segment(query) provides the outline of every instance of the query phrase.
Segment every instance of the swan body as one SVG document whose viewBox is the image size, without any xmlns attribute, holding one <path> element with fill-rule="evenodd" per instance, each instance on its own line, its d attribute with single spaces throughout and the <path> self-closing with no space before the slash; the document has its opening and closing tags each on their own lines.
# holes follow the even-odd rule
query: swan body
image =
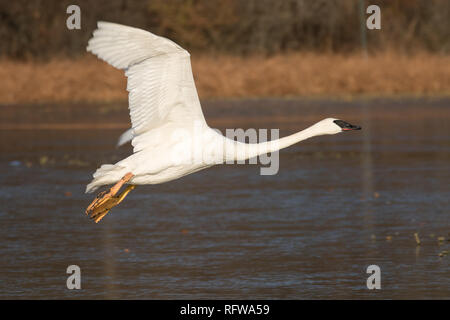
<svg viewBox="0 0 450 320">
<path fill-rule="evenodd" d="M 129 92 L 129 108 L 132 127 L 119 138 L 118 146 L 132 140 L 133 154 L 115 164 L 104 164 L 94 173 L 92 182 L 87 185 L 86 192 L 93 192 L 101 186 L 115 184 L 120 187 L 124 184 L 135 185 L 164 183 L 212 166 L 231 161 L 243 160 L 278 150 L 315 136 L 338 133 L 343 131 L 360 129 L 341 120 L 330 118 L 325 119 L 298 133 L 279 139 L 267 142 L 248 144 L 229 139 L 208 126 L 203 115 L 192 73 L 189 53 L 172 41 L 140 29 L 107 22 L 98 22 L 98 26 L 88 44 L 87 50 L 116 68 L 124 70 L 128 79 L 127 88 Z M 87 210 L 90 214 L 105 203 L 94 204 L 95 200 Z M 116 189 L 105 201 L 114 196 Z"/>
</svg>

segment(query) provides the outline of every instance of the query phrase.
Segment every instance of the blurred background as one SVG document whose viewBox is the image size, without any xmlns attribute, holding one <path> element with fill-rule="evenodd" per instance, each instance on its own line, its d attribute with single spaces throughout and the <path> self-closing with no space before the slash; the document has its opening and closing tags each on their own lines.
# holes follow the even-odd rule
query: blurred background
<svg viewBox="0 0 450 320">
<path fill-rule="evenodd" d="M 359 35 L 361 3 L 365 17 L 365 5 L 376 4 L 382 8 L 384 32 L 369 32 L 371 50 L 396 49 L 404 52 L 419 49 L 437 53 L 449 53 L 449 2 L 442 0 L 431 0 L 366 1 L 286 0 L 281 1 L 259 0 L 235 0 L 213 1 L 189 0 L 185 1 L 171 0 L 136 1 L 124 0 L 99 1 L 87 0 L 74 2 L 66 1 L 16 1 L 12 3 L 2 3 L 0 9 L 2 19 L 1 40 L 9 45 L 2 48 L 2 55 L 11 58 L 46 59 L 58 56 L 76 57 L 85 53 L 86 44 L 98 20 L 112 21 L 145 29 L 174 40 L 189 51 L 209 53 L 249 54 L 254 53 L 271 54 L 302 50 L 310 50 L 318 52 L 350 52 L 360 49 L 361 39 Z M 64 15 L 69 4 L 77 4 L 82 10 L 82 28 L 73 35 L 66 27 Z"/>
<path fill-rule="evenodd" d="M 81 30 L 69 30 L 66 26 L 66 9 L 72 1 L 33 1 L 1 2 L 0 7 L 0 38 L 3 44 L 0 50 L 2 86 L 0 90 L 1 103 L 65 101 L 112 101 L 126 98 L 125 80 L 122 74 L 86 54 L 85 48 L 98 20 L 110 21 L 142 28 L 171 39 L 192 53 L 194 72 L 200 96 L 204 98 L 226 97 L 347 95 L 410 94 L 449 94 L 450 4 L 447 0 L 406 0 L 366 2 L 362 0 L 338 1 L 283 0 L 274 2 L 269 0 L 181 1 L 172 0 L 132 1 L 121 0 L 103 1 L 77 1 L 81 10 Z M 370 3 L 382 7 L 382 30 L 367 30 L 364 25 L 369 15 L 364 11 Z"/>
<path fill-rule="evenodd" d="M 449 267 L 450 129 L 450 2 L 446 0 L 288 0 L 274 1 L 264 0 L 38 1 L 0 1 L 0 226 L 0 298 L 130 298 L 163 299 L 184 298 L 293 299 L 450 298 Z M 132 147 L 114 148 L 119 135 L 130 126 L 125 75 L 84 51 L 98 19 L 141 28 L 171 39 L 191 53 L 193 72 L 206 119 L 212 128 L 280 128 L 280 136 L 296 132 L 326 117 L 339 118 L 363 126 L 363 131 L 311 139 L 280 152 L 280 172 L 274 176 L 260 176 L 258 166 L 220 166 L 162 185 L 139 187 L 96 226 L 83 215 L 93 196 L 84 194 L 84 189 L 98 165 L 116 162 L 132 153 Z M 72 264 L 81 266 L 83 290 L 67 290 L 65 269 Z M 382 290 L 368 290 L 366 268 L 373 263 L 381 267 Z M 67 7 L 73 3 L 81 8 L 81 30 L 66 29 Z M 381 30 L 366 29 L 367 6 L 374 4 L 381 8 Z"/>
</svg>

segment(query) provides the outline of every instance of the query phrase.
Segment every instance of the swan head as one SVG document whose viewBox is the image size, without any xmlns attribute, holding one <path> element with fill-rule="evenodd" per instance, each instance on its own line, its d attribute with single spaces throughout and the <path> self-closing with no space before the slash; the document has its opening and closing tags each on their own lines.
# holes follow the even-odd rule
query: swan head
<svg viewBox="0 0 450 320">
<path fill-rule="evenodd" d="M 345 121 L 338 119 L 332 118 L 328 118 L 316 123 L 316 125 L 318 130 L 323 134 L 336 134 L 341 132 L 348 131 L 361 130 L 361 126 L 353 125 Z"/>
</svg>

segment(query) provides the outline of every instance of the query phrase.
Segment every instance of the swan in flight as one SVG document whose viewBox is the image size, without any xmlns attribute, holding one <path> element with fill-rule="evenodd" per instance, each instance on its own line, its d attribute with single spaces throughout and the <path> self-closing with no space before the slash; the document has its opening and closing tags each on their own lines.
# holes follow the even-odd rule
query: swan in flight
<svg viewBox="0 0 450 320">
<path fill-rule="evenodd" d="M 101 192 L 86 209 L 86 214 L 97 223 L 137 185 L 164 183 L 221 163 L 243 160 L 277 151 L 314 136 L 336 134 L 340 132 L 361 129 L 344 121 L 332 118 L 325 119 L 302 131 L 283 138 L 261 143 L 243 143 L 226 137 L 209 127 L 204 118 L 193 78 L 189 53 L 172 41 L 140 29 L 108 22 L 98 22 L 97 28 L 88 43 L 87 50 L 116 68 L 123 69 L 128 79 L 127 86 L 129 93 L 129 110 L 131 121 L 131 128 L 120 137 L 119 144 L 132 140 L 133 154 L 114 164 L 104 164 L 94 172 L 92 182 L 87 185 L 86 193 L 90 193 L 105 185 L 114 185 L 107 191 Z M 122 193 L 118 194 L 123 185 L 127 185 Z"/>
</svg>

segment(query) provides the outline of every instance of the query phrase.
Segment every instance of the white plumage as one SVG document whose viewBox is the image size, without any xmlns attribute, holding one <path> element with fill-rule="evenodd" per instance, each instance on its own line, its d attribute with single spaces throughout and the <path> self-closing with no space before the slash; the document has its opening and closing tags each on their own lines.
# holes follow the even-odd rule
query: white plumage
<svg viewBox="0 0 450 320">
<path fill-rule="evenodd" d="M 94 180 L 86 187 L 86 192 L 92 192 L 101 186 L 116 183 L 126 174 L 130 172 L 134 175 L 128 184 L 154 184 L 169 181 L 228 160 L 240 160 L 275 151 L 310 137 L 325 134 L 334 134 L 342 131 L 342 126 L 335 123 L 335 119 L 329 118 L 321 121 L 307 129 L 290 136 L 275 141 L 256 144 L 247 144 L 230 140 L 208 127 L 203 116 L 192 73 L 189 53 L 170 40 L 139 29 L 107 22 L 98 22 L 98 26 L 89 42 L 87 50 L 117 68 L 125 70 L 125 74 L 128 78 L 129 106 L 132 128 L 123 134 L 119 140 L 119 146 L 132 138 L 133 154 L 115 164 L 104 164 L 93 174 Z M 215 162 L 205 162 L 204 159 L 214 158 Z"/>
</svg>

